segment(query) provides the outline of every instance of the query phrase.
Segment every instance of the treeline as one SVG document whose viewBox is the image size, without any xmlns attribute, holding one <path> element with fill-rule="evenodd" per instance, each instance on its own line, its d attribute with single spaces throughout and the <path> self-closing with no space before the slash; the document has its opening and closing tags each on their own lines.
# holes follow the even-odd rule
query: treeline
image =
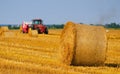
<svg viewBox="0 0 120 74">
<path fill-rule="evenodd" d="M 106 28 L 110 28 L 119 29 L 120 28 L 120 24 L 115 23 L 111 23 L 109 24 L 104 24 L 106 25 L 98 24 L 90 24 L 90 25 L 103 26 Z"/>
<path fill-rule="evenodd" d="M 54 24 L 52 25 L 45 25 L 49 28 L 47 29 L 62 29 L 64 26 L 64 24 Z"/>
<path fill-rule="evenodd" d="M 112 23 L 103 25 L 99 24 L 89 24 L 91 25 L 104 26 L 106 28 L 110 28 L 119 29 L 120 28 L 120 24 L 115 23 Z M 64 25 L 65 24 L 49 24 L 51 25 L 45 25 L 49 28 L 47 29 L 63 29 Z M 0 25 L 1 26 L 8 26 L 9 29 L 19 29 L 21 25 Z M 82 24 L 84 23 L 79 23 Z"/>
<path fill-rule="evenodd" d="M 55 24 L 51 25 L 46 25 L 48 29 L 62 29 L 64 26 L 64 24 Z M 0 25 L 3 26 L 8 26 L 9 29 L 20 29 L 20 26 L 22 25 Z"/>
<path fill-rule="evenodd" d="M 108 28 L 116 28 L 114 29 L 120 28 L 120 24 L 115 23 L 111 23 L 109 24 L 105 24 L 105 27 Z"/>
</svg>

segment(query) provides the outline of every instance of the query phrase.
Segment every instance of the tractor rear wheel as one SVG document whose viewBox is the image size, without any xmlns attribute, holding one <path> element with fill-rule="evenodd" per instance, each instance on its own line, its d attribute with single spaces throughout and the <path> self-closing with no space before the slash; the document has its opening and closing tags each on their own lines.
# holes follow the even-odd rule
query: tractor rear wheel
<svg viewBox="0 0 120 74">
<path fill-rule="evenodd" d="M 46 28 L 44 33 L 47 34 L 48 34 L 48 29 Z"/>
</svg>

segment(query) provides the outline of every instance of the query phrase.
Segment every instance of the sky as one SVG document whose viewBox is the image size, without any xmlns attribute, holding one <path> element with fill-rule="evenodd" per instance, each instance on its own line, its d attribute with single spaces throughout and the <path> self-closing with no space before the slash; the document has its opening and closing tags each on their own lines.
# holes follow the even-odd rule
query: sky
<svg viewBox="0 0 120 74">
<path fill-rule="evenodd" d="M 44 24 L 63 24 L 69 21 L 72 21 L 77 23 L 94 24 L 104 24 L 108 23 L 115 22 L 119 24 L 120 22 L 120 0 L 0 0 L 0 24 L 20 24 L 24 21 L 28 21 L 28 22 L 32 20 L 32 19 L 39 18 L 43 19 Z"/>
</svg>

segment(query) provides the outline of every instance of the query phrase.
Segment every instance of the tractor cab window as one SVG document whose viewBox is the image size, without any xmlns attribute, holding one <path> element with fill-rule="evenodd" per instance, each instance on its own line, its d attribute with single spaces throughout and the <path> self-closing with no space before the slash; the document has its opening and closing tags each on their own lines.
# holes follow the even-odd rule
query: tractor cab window
<svg viewBox="0 0 120 74">
<path fill-rule="evenodd" d="M 39 21 L 33 21 L 33 24 L 41 24 L 41 22 Z"/>
<path fill-rule="evenodd" d="M 36 19 L 32 21 L 32 24 L 42 24 L 42 20 L 38 20 L 38 18 L 36 21 Z"/>
</svg>

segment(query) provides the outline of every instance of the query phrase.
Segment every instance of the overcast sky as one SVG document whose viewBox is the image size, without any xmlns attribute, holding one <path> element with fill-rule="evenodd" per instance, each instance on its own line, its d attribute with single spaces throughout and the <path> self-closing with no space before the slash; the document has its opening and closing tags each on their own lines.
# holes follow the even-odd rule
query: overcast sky
<svg viewBox="0 0 120 74">
<path fill-rule="evenodd" d="M 113 22 L 120 23 L 120 0 L 0 0 L 0 24 L 19 24 L 23 22 L 21 21 L 30 21 L 35 18 L 39 18 L 43 19 L 45 25 L 46 24 L 63 24 L 67 22 L 68 21 L 72 21 L 78 23 L 95 24 L 102 24 L 109 23 Z"/>
</svg>

